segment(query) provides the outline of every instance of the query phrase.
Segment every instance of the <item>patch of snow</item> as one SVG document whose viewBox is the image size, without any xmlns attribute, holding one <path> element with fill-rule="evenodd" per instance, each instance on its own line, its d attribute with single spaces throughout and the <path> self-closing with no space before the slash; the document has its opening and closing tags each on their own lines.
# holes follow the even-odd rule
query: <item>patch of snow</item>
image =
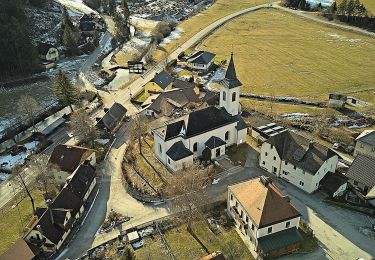
<svg viewBox="0 0 375 260">
<path fill-rule="evenodd" d="M 182 71 L 183 69 L 180 67 L 176 67 L 173 69 L 173 73 L 178 73 Z"/>
<path fill-rule="evenodd" d="M 371 124 L 367 124 L 361 125 L 354 124 L 350 126 L 348 126 L 349 129 L 353 129 L 364 128 L 371 126 Z"/>
<path fill-rule="evenodd" d="M 27 149 L 27 151 L 26 152 L 22 152 L 14 156 L 10 155 L 11 154 L 8 155 L 0 156 L 0 167 L 2 167 L 9 170 L 13 169 L 14 167 L 18 165 L 22 165 L 25 161 L 25 159 L 29 157 L 33 152 L 36 148 L 39 143 L 38 141 L 34 141 L 27 143 L 24 145 Z"/>
<path fill-rule="evenodd" d="M 170 35 L 162 40 L 162 42 L 158 45 L 163 46 L 164 46 L 176 39 L 180 37 L 180 36 L 183 32 L 184 31 L 178 28 L 177 28 L 173 31 L 172 31 Z"/>
<path fill-rule="evenodd" d="M 335 33 L 328 33 L 328 37 L 329 36 L 340 41 L 344 41 L 348 42 L 353 43 L 361 42 L 361 39 L 350 39 L 345 36 Z"/>
<path fill-rule="evenodd" d="M 7 173 L 1 172 L 0 173 L 0 181 L 4 181 L 10 178 L 11 176 L 12 175 Z"/>
<path fill-rule="evenodd" d="M 96 139 L 95 142 L 102 145 L 106 145 L 110 140 L 111 139 Z"/>
<path fill-rule="evenodd" d="M 293 119 L 305 117 L 309 117 L 310 115 L 306 113 L 289 113 L 291 114 L 284 113 L 286 114 L 282 114 L 281 117 L 288 119 Z"/>
<path fill-rule="evenodd" d="M 98 12 L 85 5 L 82 0 L 55 0 L 64 6 L 68 9 L 74 12 L 79 12 L 82 14 L 88 14 L 93 13 L 98 14 Z"/>
<path fill-rule="evenodd" d="M 88 107 L 88 108 L 93 109 L 97 108 L 100 104 L 98 102 L 95 102 L 91 103 Z"/>
</svg>

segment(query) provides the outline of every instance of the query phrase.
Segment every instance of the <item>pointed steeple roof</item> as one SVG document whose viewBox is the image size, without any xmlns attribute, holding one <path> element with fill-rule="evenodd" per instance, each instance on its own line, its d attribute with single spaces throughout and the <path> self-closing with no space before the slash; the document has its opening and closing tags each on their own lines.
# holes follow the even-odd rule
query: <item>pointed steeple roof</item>
<svg viewBox="0 0 375 260">
<path fill-rule="evenodd" d="M 234 62 L 233 57 L 233 53 L 231 53 L 231 58 L 226 72 L 225 77 L 221 82 L 222 85 L 230 89 L 233 88 L 241 86 L 242 84 L 237 77 Z"/>
</svg>

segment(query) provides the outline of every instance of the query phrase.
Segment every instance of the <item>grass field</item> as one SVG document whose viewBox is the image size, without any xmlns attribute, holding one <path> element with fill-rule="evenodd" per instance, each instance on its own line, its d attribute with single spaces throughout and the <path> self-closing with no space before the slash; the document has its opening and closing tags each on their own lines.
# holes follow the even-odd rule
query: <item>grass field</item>
<svg viewBox="0 0 375 260">
<path fill-rule="evenodd" d="M 14 242 L 22 236 L 26 225 L 31 221 L 32 217 L 32 209 L 30 201 L 28 197 L 24 197 L 20 203 L 19 201 L 18 207 L 12 209 L 12 205 L 16 203 L 13 200 L 0 210 L 0 216 L 3 221 L 0 222 L 0 235 L 1 239 L 0 248 L 0 255 L 6 251 Z M 41 192 L 35 191 L 33 194 L 35 202 L 35 206 L 45 206 L 44 199 Z M 19 217 L 19 213 L 20 213 L 21 218 Z"/>
<path fill-rule="evenodd" d="M 219 59 L 228 59 L 231 51 L 235 52 L 235 61 L 239 77 L 244 85 L 242 91 L 270 95 L 308 97 L 327 101 L 329 92 L 347 92 L 375 88 L 375 39 L 358 34 L 329 27 L 277 10 L 261 10 L 233 21 L 223 27 L 205 40 L 198 48 L 216 52 Z M 370 95 L 361 95 L 367 100 L 373 95 L 373 91 L 367 91 Z"/>
<path fill-rule="evenodd" d="M 186 41 L 198 32 L 203 28 L 217 20 L 225 16 L 240 10 L 254 6 L 260 4 L 267 3 L 270 1 L 264 0 L 233 0 L 229 1 L 225 0 L 216 0 L 214 4 L 210 7 L 199 14 L 190 18 L 179 25 L 178 28 L 182 30 L 183 32 L 179 38 L 162 47 L 169 53 L 174 50 L 182 43 Z M 159 60 L 163 57 L 164 51 L 158 50 L 155 55 L 155 59 Z"/>
</svg>

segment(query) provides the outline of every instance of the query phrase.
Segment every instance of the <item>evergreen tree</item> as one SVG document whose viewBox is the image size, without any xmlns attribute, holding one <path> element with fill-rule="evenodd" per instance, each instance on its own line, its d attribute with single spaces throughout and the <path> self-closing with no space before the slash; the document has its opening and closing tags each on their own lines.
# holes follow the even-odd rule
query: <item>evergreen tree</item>
<svg viewBox="0 0 375 260">
<path fill-rule="evenodd" d="M 64 46 L 66 47 L 68 55 L 76 55 L 78 52 L 78 45 L 74 35 L 73 34 L 73 33 L 69 26 L 66 26 L 64 30 L 63 41 Z"/>
<path fill-rule="evenodd" d="M 95 30 L 94 34 L 93 35 L 93 43 L 95 47 L 98 47 L 100 43 L 100 37 L 99 33 Z"/>
<path fill-rule="evenodd" d="M 136 257 L 133 251 L 127 246 L 125 249 L 125 251 L 121 257 L 120 259 L 123 260 L 136 260 Z"/>
<path fill-rule="evenodd" d="M 337 11 L 337 4 L 335 0 L 330 7 L 329 10 L 331 13 L 336 13 Z"/>
<path fill-rule="evenodd" d="M 116 13 L 114 17 L 115 29 L 115 37 L 116 37 L 118 41 L 126 41 L 130 39 L 130 29 L 128 21 L 128 19 L 121 14 L 120 13 Z"/>
<path fill-rule="evenodd" d="M 66 8 L 64 6 L 63 13 L 63 22 L 64 28 L 68 27 L 73 31 L 75 29 L 73 24 L 68 13 Z"/>
<path fill-rule="evenodd" d="M 124 9 L 123 13 L 126 20 L 129 20 L 130 15 L 130 11 L 128 6 L 128 2 L 127 0 L 123 0 L 123 11 Z"/>
<path fill-rule="evenodd" d="M 64 105 L 69 105 L 70 108 L 73 113 L 73 107 L 71 106 L 78 103 L 78 91 L 72 83 L 68 77 L 63 71 L 59 70 L 56 75 L 54 81 L 53 90 L 60 103 Z"/>
<path fill-rule="evenodd" d="M 346 7 L 346 12 L 347 16 L 353 16 L 355 12 L 355 4 L 354 0 L 349 0 Z"/>
<path fill-rule="evenodd" d="M 345 15 L 347 10 L 347 0 L 341 0 L 343 1 L 339 4 L 338 9 L 339 10 L 337 10 L 339 14 Z"/>
</svg>

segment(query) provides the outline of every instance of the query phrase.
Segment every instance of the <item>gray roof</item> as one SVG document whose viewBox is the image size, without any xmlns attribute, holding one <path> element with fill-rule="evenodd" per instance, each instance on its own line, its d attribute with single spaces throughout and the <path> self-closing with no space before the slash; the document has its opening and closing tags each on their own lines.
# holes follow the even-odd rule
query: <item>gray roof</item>
<svg viewBox="0 0 375 260">
<path fill-rule="evenodd" d="M 191 103 L 199 103 L 200 101 L 198 97 L 193 88 L 188 88 L 184 89 L 178 89 L 165 92 L 161 93 L 155 100 L 147 109 L 152 110 L 157 113 L 162 113 L 163 115 L 170 116 L 176 108 L 180 108 L 185 106 Z"/>
<path fill-rule="evenodd" d="M 151 81 L 157 84 L 163 89 L 167 88 L 175 79 L 164 70 L 162 71 L 154 76 L 154 77 Z"/>
<path fill-rule="evenodd" d="M 364 155 L 358 155 L 354 160 L 348 171 L 346 175 L 349 179 L 356 181 L 371 188 L 375 186 L 375 159 L 373 159 Z"/>
<path fill-rule="evenodd" d="M 240 115 L 237 115 L 235 116 L 238 121 L 238 123 L 236 127 L 237 130 L 241 130 L 249 128 L 248 127 L 247 123 L 246 123 Z"/>
<path fill-rule="evenodd" d="M 229 88 L 229 89 L 238 87 L 242 85 L 242 84 L 237 77 L 234 63 L 233 54 L 232 52 L 231 57 L 225 76 L 225 78 L 219 83 L 225 87 Z"/>
<path fill-rule="evenodd" d="M 193 152 L 186 148 L 182 142 L 183 141 L 179 141 L 171 146 L 167 153 L 166 153 L 172 160 L 177 161 L 187 157 L 193 155 Z"/>
<path fill-rule="evenodd" d="M 215 136 L 212 136 L 212 137 L 208 139 L 205 143 L 205 144 L 209 149 L 213 149 L 224 145 L 227 143 L 220 138 Z"/>
<path fill-rule="evenodd" d="M 119 123 L 125 117 L 127 110 L 125 107 L 118 103 L 114 103 L 110 109 L 109 110 L 98 123 L 97 125 L 101 128 L 105 127 L 108 131 L 113 131 Z"/>
<path fill-rule="evenodd" d="M 375 146 L 375 131 L 373 131 L 361 137 L 357 138 L 357 141 L 360 141 L 366 143 L 370 145 Z"/>
<path fill-rule="evenodd" d="M 320 182 L 320 183 L 322 186 L 323 190 L 327 191 L 330 195 L 333 195 L 341 186 L 347 182 L 347 176 L 346 178 L 343 174 L 339 173 L 328 172 L 323 178 Z"/>
<path fill-rule="evenodd" d="M 209 52 L 203 51 L 199 51 L 193 54 L 193 55 L 189 57 L 188 61 L 193 63 L 206 65 L 208 64 L 215 58 L 216 54 Z"/>
<path fill-rule="evenodd" d="M 314 142 L 301 135 L 295 133 L 290 131 L 285 131 L 273 136 L 272 136 L 266 141 L 275 147 L 281 159 L 286 161 L 297 167 L 302 169 L 306 171 L 311 174 L 315 175 L 324 162 L 328 159 L 337 154 L 330 149 L 320 144 Z"/>
<path fill-rule="evenodd" d="M 302 238 L 298 230 L 294 227 L 295 228 L 290 228 L 285 230 L 274 233 L 270 235 L 265 236 L 258 238 L 258 241 L 259 245 L 264 253 L 268 253 L 273 251 L 274 250 L 281 249 L 286 247 L 290 245 L 298 243 L 302 241 Z"/>
<path fill-rule="evenodd" d="M 194 89 L 196 85 L 195 84 L 195 83 L 179 79 L 175 79 L 172 85 L 175 88 L 181 89 L 192 88 Z"/>
</svg>

